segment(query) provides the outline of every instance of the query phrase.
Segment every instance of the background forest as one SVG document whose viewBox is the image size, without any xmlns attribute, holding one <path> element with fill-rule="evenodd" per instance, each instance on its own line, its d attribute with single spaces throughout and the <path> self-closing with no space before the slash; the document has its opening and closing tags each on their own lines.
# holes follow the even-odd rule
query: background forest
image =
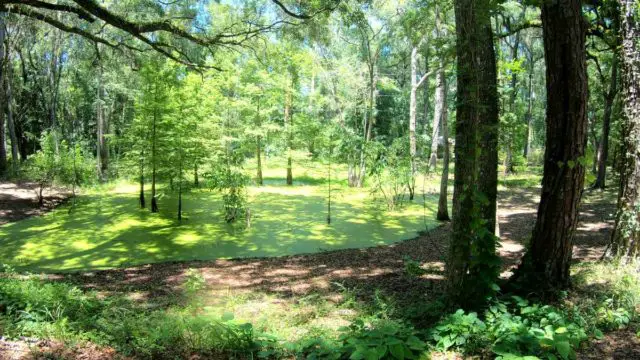
<svg viewBox="0 0 640 360">
<path fill-rule="evenodd" d="M 0 264 L 0 357 L 17 358 L 279 358 L 339 359 L 434 358 L 563 359 L 640 356 L 637 316 L 640 293 L 637 258 L 640 253 L 638 187 L 640 183 L 640 6 L 633 0 L 577 1 L 400 0 L 224 1 L 188 0 L 0 0 Z M 622 344 L 602 353 L 601 341 Z"/>
</svg>

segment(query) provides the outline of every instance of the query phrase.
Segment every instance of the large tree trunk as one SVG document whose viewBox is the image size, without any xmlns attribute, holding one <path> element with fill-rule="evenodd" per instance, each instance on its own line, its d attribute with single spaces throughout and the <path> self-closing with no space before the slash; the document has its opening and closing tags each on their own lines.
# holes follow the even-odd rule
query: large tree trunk
<svg viewBox="0 0 640 360">
<path fill-rule="evenodd" d="M 616 221 L 608 253 L 620 258 L 625 262 L 640 255 L 640 232 L 637 225 L 640 220 L 640 198 L 639 194 L 640 188 L 640 47 L 638 42 L 640 38 L 640 25 L 637 21 L 640 15 L 640 7 L 635 0 L 619 0 L 621 14 L 620 31 L 622 42 L 621 57 L 623 108 L 623 137 L 623 150 L 621 155 L 620 174 L 620 188 Z"/>
<path fill-rule="evenodd" d="M 609 137 L 613 105 L 617 91 L 618 61 L 616 54 L 614 54 L 611 67 L 610 87 L 605 97 L 605 103 L 601 138 L 599 142 L 597 158 L 597 177 L 593 187 L 600 189 L 605 189 L 606 170 L 609 148 Z"/>
<path fill-rule="evenodd" d="M 449 150 L 447 115 L 447 105 L 446 107 L 447 90 L 446 79 L 442 79 L 445 83 L 443 86 L 445 90 L 444 93 L 444 97 L 443 101 L 445 105 L 443 106 L 441 118 L 442 130 L 442 134 L 444 142 L 443 169 L 441 177 L 439 198 L 437 216 L 436 215 L 437 220 L 444 221 L 450 220 L 448 209 L 448 201 L 447 197 L 448 193 L 449 163 Z M 441 61 L 441 70 L 438 71 L 444 73 L 444 65 Z"/>
<path fill-rule="evenodd" d="M 542 11 L 542 20 L 546 67 L 547 99 L 546 122 L 547 132 L 541 197 L 531 243 L 515 279 L 522 278 L 527 286 L 535 286 L 537 290 L 565 288 L 570 285 L 570 265 L 572 256 L 573 238 L 578 219 L 578 208 L 583 188 L 585 171 L 584 162 L 588 123 L 586 114 L 587 94 L 587 82 L 585 44 L 585 22 L 582 16 L 582 2 L 578 0 L 559 0 L 555 2 L 543 2 Z"/>
<path fill-rule="evenodd" d="M 499 271 L 499 259 L 495 252 L 496 242 L 494 235 L 497 185 L 497 145 L 498 103 L 495 55 L 490 14 L 490 4 L 488 0 L 455 0 L 458 97 L 457 102 L 455 153 L 455 174 L 452 234 L 447 265 L 448 295 L 452 301 L 461 305 L 475 305 L 492 292 L 491 288 Z"/>
</svg>

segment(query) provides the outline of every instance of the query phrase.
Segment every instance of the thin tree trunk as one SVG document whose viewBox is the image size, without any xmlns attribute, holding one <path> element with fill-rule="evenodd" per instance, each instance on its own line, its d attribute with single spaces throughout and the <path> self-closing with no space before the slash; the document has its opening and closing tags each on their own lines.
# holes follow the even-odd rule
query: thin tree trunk
<svg viewBox="0 0 640 360">
<path fill-rule="evenodd" d="M 0 104 L 4 104 L 0 107 L 0 177 L 4 174 L 7 168 L 6 136 L 5 129 L 5 114 L 4 105 L 6 102 L 6 95 L 4 92 L 4 85 L 0 89 Z M 5 66 L 4 62 L 6 50 L 5 45 L 6 28 L 5 23 L 5 13 L 0 13 L 0 58 L 3 62 L 0 66 L 0 84 L 3 84 L 5 80 Z"/>
<path fill-rule="evenodd" d="M 180 151 L 180 160 L 179 169 L 178 190 L 179 194 L 178 201 L 178 213 L 177 215 L 178 221 L 182 221 L 182 184 L 183 162 L 183 157 L 181 149 Z"/>
<path fill-rule="evenodd" d="M 424 112 L 423 131 L 424 134 L 427 135 L 427 129 L 429 121 L 429 114 L 431 113 L 430 104 L 429 80 L 427 76 L 424 82 L 423 91 Z M 429 67 L 429 48 L 428 46 L 423 55 L 425 64 L 425 74 L 428 74 L 430 72 Z"/>
<path fill-rule="evenodd" d="M 365 131 L 365 140 L 361 151 L 360 162 L 360 166 L 357 184 L 358 187 L 363 187 L 366 174 L 366 146 L 372 138 L 372 130 L 376 122 L 376 115 L 375 111 L 377 94 L 377 77 L 378 77 L 376 64 L 370 53 L 369 58 L 369 92 L 368 105 L 366 113 L 366 119 L 364 131 Z"/>
<path fill-rule="evenodd" d="M 623 150 L 621 154 L 620 175 L 620 186 L 616 221 L 609 248 L 607 253 L 620 258 L 624 263 L 640 256 L 640 232 L 637 225 L 640 220 L 639 204 L 640 200 L 640 70 L 640 47 L 637 42 L 640 37 L 640 25 L 637 20 L 640 15 L 640 8 L 635 0 L 618 0 L 621 14 L 620 31 L 622 41 L 621 54 L 621 74 L 623 107 L 622 130 Z"/>
<path fill-rule="evenodd" d="M 17 174 L 18 170 L 19 154 L 18 141 L 16 133 L 14 118 L 13 105 L 13 98 L 11 82 L 11 74 L 10 63 L 7 63 L 6 82 L 6 89 L 7 111 L 7 127 L 9 131 L 9 135 L 11 143 L 12 167 L 14 175 Z"/>
<path fill-rule="evenodd" d="M 533 63 L 530 68 L 528 79 L 528 100 L 526 117 L 526 121 L 525 138 L 523 155 L 526 161 L 527 161 L 531 148 L 531 129 L 533 97 L 532 94 L 532 87 L 533 81 L 532 83 L 533 71 Z"/>
<path fill-rule="evenodd" d="M 506 147 L 506 153 L 504 163 L 504 175 L 509 175 L 513 173 L 514 173 L 513 162 L 513 156 L 512 143 L 510 138 L 507 142 Z"/>
<path fill-rule="evenodd" d="M 587 94 L 587 81 L 585 43 L 586 26 L 582 14 L 582 2 L 578 0 L 559 0 L 555 2 L 542 2 L 542 20 L 546 68 L 547 98 L 546 123 L 547 131 L 541 197 L 531 243 L 515 279 L 524 280 L 524 284 L 539 290 L 565 288 L 570 285 L 570 266 L 572 255 L 574 234 L 578 219 L 578 208 L 583 188 L 585 171 L 583 163 L 587 137 L 587 127 L 588 123 L 586 114 Z"/>
<path fill-rule="evenodd" d="M 436 73 L 435 105 L 434 110 L 431 150 L 429 162 L 429 169 L 435 169 L 437 164 L 437 156 L 439 141 L 439 131 L 444 118 L 443 115 L 445 111 L 446 103 L 446 83 L 444 67 L 444 62 L 441 58 L 439 69 Z M 439 6 L 436 6 L 435 25 L 435 32 L 437 37 L 441 37 L 443 35 L 441 29 L 441 18 Z"/>
<path fill-rule="evenodd" d="M 262 161 L 261 157 L 262 147 L 262 136 L 257 134 L 256 139 L 256 160 L 257 164 L 256 177 L 256 181 L 258 185 L 263 186 L 263 180 Z M 258 99 L 256 119 L 256 126 L 259 127 L 261 126 L 260 115 L 260 103 Z"/>
<path fill-rule="evenodd" d="M 105 172 L 107 168 L 107 158 L 106 154 L 107 152 L 104 134 L 105 132 L 105 118 L 103 106 L 104 99 L 103 98 L 103 76 L 102 65 L 98 64 L 99 68 L 96 105 L 96 125 L 97 129 L 96 136 L 96 160 L 98 176 L 101 181 L 105 181 Z"/>
<path fill-rule="evenodd" d="M 256 139 L 256 153 L 257 169 L 256 178 L 257 184 L 262 186 L 263 184 L 263 176 L 262 165 L 261 154 L 262 150 L 261 145 L 261 137 L 259 134 Z"/>
<path fill-rule="evenodd" d="M 593 187 L 599 189 L 605 189 L 606 170 L 609 148 L 609 137 L 611 124 L 612 110 L 617 90 L 618 64 L 617 56 L 614 54 L 611 67 L 610 87 L 605 97 L 605 101 L 603 121 L 603 126 L 601 138 L 599 142 L 597 160 L 597 176 Z"/>
<path fill-rule="evenodd" d="M 450 220 L 448 209 L 448 187 L 450 151 L 448 137 L 449 137 L 447 119 L 447 108 L 446 104 L 447 90 L 447 86 L 445 82 L 444 87 L 445 88 L 443 101 L 445 105 L 443 106 L 441 119 L 442 129 L 442 134 L 444 142 L 443 167 L 440 184 L 439 202 L 438 203 L 437 220 L 444 221 Z"/>
<path fill-rule="evenodd" d="M 410 100 L 409 111 L 410 115 L 409 122 L 410 157 L 411 169 L 411 183 L 409 187 L 410 193 L 410 200 L 413 200 L 414 196 L 415 180 L 417 169 L 416 150 L 417 152 L 416 141 L 416 118 L 417 102 L 416 98 L 417 86 L 417 59 L 418 51 L 417 47 L 413 47 L 411 54 L 411 81 Z"/>
<path fill-rule="evenodd" d="M 153 114 L 152 137 L 152 197 L 151 212 L 155 213 L 158 212 L 157 198 L 156 193 L 156 139 L 156 129 L 157 113 L 157 109 L 154 108 Z M 156 104 L 154 107 L 158 105 Z"/>
<path fill-rule="evenodd" d="M 198 159 L 195 159 L 194 168 L 194 187 L 198 188 L 199 186 L 198 166 Z"/>
<path fill-rule="evenodd" d="M 508 138 L 506 145 L 506 155 L 504 165 L 504 174 L 507 175 L 514 173 L 515 171 L 513 164 L 513 134 L 507 134 Z M 517 110 L 516 107 L 517 93 L 518 95 L 517 86 L 518 82 L 517 73 L 518 72 L 512 71 L 510 84 L 511 92 L 509 100 L 509 106 L 510 112 L 515 114 Z M 511 59 L 512 62 L 516 62 L 519 58 L 520 32 L 515 33 L 515 40 L 512 48 Z M 523 9 L 523 15 L 524 13 L 524 7 Z"/>
<path fill-rule="evenodd" d="M 145 184 L 144 175 L 144 149 L 141 150 L 140 161 L 140 185 L 139 202 L 140 208 L 145 208 L 146 206 L 144 190 L 144 182 Z"/>
<path fill-rule="evenodd" d="M 496 254 L 496 242 L 494 238 L 497 184 L 497 144 L 498 104 L 496 68 L 490 12 L 491 5 L 488 0 L 455 0 L 458 97 L 457 104 L 455 150 L 455 174 L 452 234 L 447 264 L 448 294 L 452 302 L 462 305 L 478 305 L 490 292 L 499 272 L 499 259 Z"/>
<path fill-rule="evenodd" d="M 287 152 L 287 162 L 286 185 L 293 185 L 292 166 L 292 135 L 291 113 L 292 98 L 291 89 L 287 89 L 286 94 L 284 113 L 284 119 L 286 136 Z"/>
</svg>

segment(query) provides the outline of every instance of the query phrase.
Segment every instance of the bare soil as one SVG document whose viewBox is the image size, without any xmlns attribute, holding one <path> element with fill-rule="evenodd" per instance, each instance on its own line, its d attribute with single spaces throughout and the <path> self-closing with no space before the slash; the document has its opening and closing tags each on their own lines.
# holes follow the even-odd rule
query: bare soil
<svg viewBox="0 0 640 360">
<path fill-rule="evenodd" d="M 72 195 L 68 190 L 52 187 L 43 190 L 43 206 L 39 206 L 38 201 L 38 196 L 39 186 L 34 183 L 25 182 L 21 183 L 5 182 L 0 182 L 0 225 L 10 222 L 17 221 L 32 216 L 42 215 L 46 212 L 51 210 L 62 203 Z"/>
</svg>

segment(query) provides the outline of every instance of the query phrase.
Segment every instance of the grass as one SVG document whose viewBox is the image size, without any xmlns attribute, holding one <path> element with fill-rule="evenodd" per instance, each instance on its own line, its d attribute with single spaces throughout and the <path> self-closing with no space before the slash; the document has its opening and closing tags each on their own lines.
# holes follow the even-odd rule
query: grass
<svg viewBox="0 0 640 360">
<path fill-rule="evenodd" d="M 391 212 L 366 189 L 349 188 L 341 181 L 332 185 L 332 225 L 326 224 L 327 186 L 322 180 L 322 164 L 310 164 L 294 169 L 295 186 L 284 186 L 284 168 L 269 167 L 265 170 L 266 186 L 249 186 L 250 226 L 243 220 L 233 224 L 224 223 L 219 193 L 197 189 L 183 196 L 183 222 L 176 221 L 177 194 L 165 188 L 160 189 L 159 202 L 160 212 L 154 215 L 146 209 L 138 209 L 136 184 L 120 183 L 87 191 L 78 198 L 77 206 L 70 214 L 65 206 L 40 217 L 34 217 L 0 227 L 0 237 L 4 240 L 0 251 L 0 259 L 20 270 L 47 272 L 102 269 L 158 262 L 228 258 L 264 257 L 318 252 L 328 250 L 367 247 L 391 243 L 415 237 L 419 231 L 435 225 L 434 216 L 437 199 L 435 194 L 426 195 L 426 207 L 420 194 L 415 201 Z"/>
</svg>

